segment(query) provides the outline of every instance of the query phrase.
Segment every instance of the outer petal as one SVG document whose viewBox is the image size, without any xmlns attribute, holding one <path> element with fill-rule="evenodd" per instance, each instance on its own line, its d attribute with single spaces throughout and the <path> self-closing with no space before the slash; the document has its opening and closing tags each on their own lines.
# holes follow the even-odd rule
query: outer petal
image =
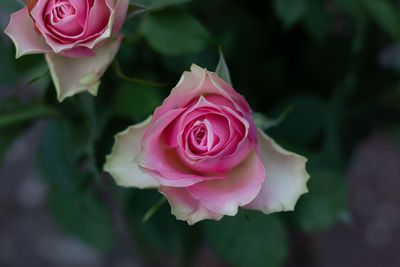
<svg viewBox="0 0 400 267">
<path fill-rule="evenodd" d="M 185 188 L 178 188 L 174 187 L 160 186 L 159 191 L 166 196 L 171 206 L 171 213 L 175 215 L 177 219 L 187 221 L 189 225 L 192 225 L 199 221 L 207 219 L 220 220 L 223 216 L 223 215 L 211 211 L 204 207 L 199 201 L 195 199 L 189 194 Z"/>
<path fill-rule="evenodd" d="M 308 191 L 306 184 L 309 176 L 305 168 L 305 166 L 307 159 L 294 153 L 286 151 L 278 145 L 268 136 L 262 131 L 262 130 L 258 129 L 258 135 L 260 156 L 266 171 L 266 178 L 261 190 L 257 197 L 249 204 L 244 208 L 260 210 L 267 214 L 280 211 L 292 211 L 297 201 L 300 196 Z"/>
<path fill-rule="evenodd" d="M 16 57 L 18 58 L 26 54 L 43 53 L 52 52 L 51 48 L 46 44 L 44 38 L 35 31 L 34 23 L 32 19 L 29 15 L 27 8 L 25 7 L 11 15 L 10 23 L 5 30 L 5 33 L 11 38 L 14 43 L 16 47 Z"/>
<path fill-rule="evenodd" d="M 114 24 L 112 32 L 114 33 L 118 33 L 121 29 L 125 20 L 129 4 L 129 0 L 116 0 L 115 11 L 115 17 Z"/>
<path fill-rule="evenodd" d="M 113 60 L 119 48 L 122 38 L 122 34 L 118 38 L 110 39 L 94 50 L 96 57 L 80 58 L 72 58 L 51 54 L 46 54 L 46 58 L 57 93 L 58 100 L 61 102 L 67 97 L 71 96 L 84 91 L 88 91 L 96 96 L 101 77 Z"/>
<path fill-rule="evenodd" d="M 238 104 L 237 108 L 244 112 L 250 114 L 251 110 L 244 98 L 229 85 L 225 83 L 222 79 L 218 78 L 216 74 L 208 71 L 194 64 L 192 64 L 190 72 L 185 71 L 175 88 L 173 88 L 170 94 L 159 108 L 157 108 L 154 114 L 154 118 L 157 119 L 168 110 L 185 106 L 193 99 L 201 95 L 214 94 L 223 96 L 233 101 Z"/>
<path fill-rule="evenodd" d="M 137 156 L 140 153 L 141 145 L 140 146 L 142 136 L 146 128 L 150 125 L 151 117 L 143 122 L 130 127 L 124 131 L 115 136 L 115 143 L 113 148 L 111 154 L 106 157 L 106 162 L 103 168 L 106 171 L 110 173 L 118 185 L 127 187 L 150 188 L 156 187 L 160 184 L 155 179 L 141 170 L 136 161 Z"/>
<path fill-rule="evenodd" d="M 221 180 L 204 181 L 186 188 L 192 197 L 200 201 L 203 206 L 210 210 L 219 214 L 228 215 L 232 216 L 236 214 L 239 206 L 243 206 L 249 203 L 258 195 L 265 178 L 265 171 L 257 153 L 254 148 L 245 159 L 238 165 L 228 172 L 229 178 Z"/>
</svg>

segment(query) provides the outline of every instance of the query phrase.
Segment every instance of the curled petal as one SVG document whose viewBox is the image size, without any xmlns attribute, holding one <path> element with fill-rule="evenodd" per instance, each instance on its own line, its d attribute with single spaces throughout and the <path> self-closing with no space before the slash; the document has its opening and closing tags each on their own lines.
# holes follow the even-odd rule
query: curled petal
<svg viewBox="0 0 400 267">
<path fill-rule="evenodd" d="M 186 105 L 195 98 L 201 95 L 215 94 L 220 95 L 236 103 L 238 109 L 250 114 L 251 111 L 249 106 L 243 97 L 238 93 L 228 84 L 221 79 L 214 73 L 208 71 L 194 64 L 192 64 L 190 72 L 186 71 L 183 74 L 177 85 L 172 90 L 170 94 L 159 108 L 157 108 L 154 114 L 154 118 L 157 119 L 168 110 L 182 107 Z"/>
<path fill-rule="evenodd" d="M 51 75 L 56 88 L 58 100 L 61 102 L 67 97 L 69 97 L 84 91 L 89 91 L 91 94 L 96 95 L 100 82 L 101 77 L 113 60 L 119 48 L 122 38 L 122 34 L 116 38 L 112 38 L 108 40 L 94 50 L 95 55 L 94 57 L 80 58 L 74 58 L 66 57 L 54 54 L 46 54 L 46 60 L 49 66 Z"/>
<path fill-rule="evenodd" d="M 266 178 L 261 190 L 257 197 L 249 204 L 244 208 L 260 210 L 267 214 L 280 211 L 290 211 L 294 209 L 296 203 L 300 196 L 308 191 L 306 184 L 309 177 L 305 167 L 307 159 L 294 153 L 285 150 L 274 142 L 270 137 L 265 134 L 262 130 L 258 129 L 259 150 L 261 159 L 264 165 L 266 173 Z"/>
<path fill-rule="evenodd" d="M 229 177 L 225 179 L 206 181 L 195 184 L 186 188 L 192 197 L 200 201 L 202 205 L 209 210 L 220 214 L 234 216 L 237 212 L 239 206 L 243 206 L 249 203 L 258 195 L 265 178 L 265 171 L 263 166 L 255 149 L 253 149 L 245 159 L 238 165 L 226 173 L 228 173 Z"/>
<path fill-rule="evenodd" d="M 118 33 L 121 29 L 125 20 L 125 19 L 129 5 L 129 0 L 116 0 L 115 11 L 115 18 L 113 27 L 112 32 L 114 33 Z"/>
<path fill-rule="evenodd" d="M 111 154 L 106 157 L 106 162 L 103 169 L 111 174 L 118 185 L 127 187 L 148 188 L 153 188 L 158 186 L 159 184 L 156 180 L 141 170 L 136 161 L 137 156 L 140 152 L 140 145 L 142 136 L 147 127 L 150 125 L 151 117 L 143 122 L 130 127 L 124 131 L 115 136 L 115 143 L 113 148 Z"/>
<path fill-rule="evenodd" d="M 5 30 L 5 33 L 11 38 L 14 43 L 16 47 L 16 57 L 18 58 L 24 55 L 38 53 L 45 53 L 53 51 L 45 42 L 44 38 L 39 34 L 35 30 L 34 23 L 32 19 L 29 15 L 27 8 L 25 7 L 11 15 L 10 23 Z"/>
<path fill-rule="evenodd" d="M 197 200 L 190 195 L 185 188 L 170 187 L 164 186 L 160 186 L 159 191 L 166 196 L 171 206 L 171 213 L 179 220 L 187 221 L 189 225 L 192 225 L 199 221 L 207 219 L 217 220 L 221 219 L 223 215 L 211 211 L 206 208 Z"/>
</svg>

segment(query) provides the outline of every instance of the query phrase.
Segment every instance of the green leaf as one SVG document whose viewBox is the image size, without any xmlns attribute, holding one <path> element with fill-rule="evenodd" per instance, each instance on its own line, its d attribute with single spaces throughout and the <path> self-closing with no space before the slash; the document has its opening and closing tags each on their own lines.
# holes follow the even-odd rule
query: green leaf
<svg viewBox="0 0 400 267">
<path fill-rule="evenodd" d="M 111 215 L 103 202 L 90 192 L 86 192 L 78 195 L 74 194 L 67 194 L 64 192 L 51 189 L 48 201 L 51 215 L 58 224 L 67 232 L 94 246 L 105 253 L 109 253 L 114 248 L 114 236 Z"/>
<path fill-rule="evenodd" d="M 288 245 L 286 229 L 277 215 L 267 215 L 254 211 L 246 211 L 249 218 L 249 222 L 243 215 L 241 210 L 235 217 L 226 216 L 220 222 L 208 221 L 203 223 L 206 236 L 211 245 L 222 258 L 234 266 L 242 267 L 246 267 L 250 266 L 255 267 L 273 267 L 282 265 L 288 254 Z"/>
<path fill-rule="evenodd" d="M 348 219 L 349 215 L 347 203 L 347 186 L 344 178 L 344 174 L 340 172 L 328 169 L 318 169 L 310 171 L 310 180 L 308 184 L 309 189 L 309 193 L 303 196 L 297 204 L 294 214 L 295 224 L 304 232 L 322 231 L 328 228 L 340 220 Z"/>
<path fill-rule="evenodd" d="M 162 96 L 157 88 L 149 86 L 137 84 L 123 84 L 117 92 L 115 104 L 115 108 L 118 114 L 126 117 L 134 119 L 136 121 L 140 121 L 145 119 L 154 112 L 155 108 L 161 104 L 163 100 Z"/>
<path fill-rule="evenodd" d="M 10 49 L 10 47 L 6 47 L 3 38 L 5 38 L 5 36 L 1 35 L 0 38 L 0 61 L 2 65 L 2 67 L 0 73 L 0 84 L 10 86 L 15 86 L 16 82 L 16 76 L 17 78 L 15 67 L 13 64 L 14 57 L 14 53 L 13 49 Z"/>
<path fill-rule="evenodd" d="M 48 124 L 43 134 L 38 147 L 37 156 L 37 166 L 44 179 L 52 186 L 60 191 L 69 192 L 78 192 L 85 181 L 85 177 L 78 167 L 78 157 L 79 149 L 73 144 L 72 137 L 73 134 L 65 122 L 56 119 Z"/>
<path fill-rule="evenodd" d="M 329 15 L 323 5 L 323 1 L 319 0 L 308 0 L 308 6 L 307 11 L 304 18 L 304 26 L 306 30 L 316 41 L 320 42 L 325 40 L 328 36 L 331 29 L 331 20 Z"/>
<path fill-rule="evenodd" d="M 304 0 L 274 0 L 273 3 L 274 12 L 283 23 L 286 29 L 290 28 L 296 23 L 302 19 L 306 13 L 307 9 L 307 2 Z"/>
<path fill-rule="evenodd" d="M 147 15 L 142 25 L 142 32 L 145 38 L 153 49 L 162 54 L 172 56 L 177 56 L 201 51 L 207 46 L 211 39 L 209 34 L 199 21 L 191 15 L 179 10 L 164 10 L 162 11 L 152 12 Z"/>
<path fill-rule="evenodd" d="M 131 1 L 131 2 L 139 4 L 150 7 L 155 9 L 164 8 L 170 6 L 182 4 L 187 3 L 192 1 L 190 0 L 133 0 L 135 1 Z"/>
<path fill-rule="evenodd" d="M 232 86 L 232 82 L 229 70 L 227 65 L 221 48 L 219 50 L 220 58 L 219 56 L 219 61 L 215 71 L 218 76 L 226 82 Z"/>
<path fill-rule="evenodd" d="M 395 41 L 400 42 L 400 21 L 399 8 L 393 2 L 386 0 L 358 0 L 359 4 L 366 9 L 366 10 L 379 26 L 392 37 Z"/>
</svg>

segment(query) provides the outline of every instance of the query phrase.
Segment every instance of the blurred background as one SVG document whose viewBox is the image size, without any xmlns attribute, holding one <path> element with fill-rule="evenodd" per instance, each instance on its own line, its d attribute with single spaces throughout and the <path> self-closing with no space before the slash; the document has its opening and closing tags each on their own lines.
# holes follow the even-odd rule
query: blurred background
<svg viewBox="0 0 400 267">
<path fill-rule="evenodd" d="M 31 55 L 14 60 L 15 48 L 4 33 L 0 37 L 0 266 L 62 267 L 201 266 L 268 266 L 353 267 L 400 266 L 400 120 L 400 0 L 272 0 L 268 1 L 188 0 L 130 0 L 152 8 L 127 22 L 123 29 L 125 37 L 115 64 L 105 73 L 97 98 L 83 93 L 58 104 L 43 55 Z M 141 219 L 162 197 L 154 190 L 123 189 L 116 186 L 108 174 L 101 172 L 105 155 L 110 152 L 114 134 L 150 115 L 193 62 L 214 71 L 218 61 L 220 45 L 231 72 L 234 88 L 241 93 L 269 127 L 265 130 L 283 146 L 308 157 L 309 193 L 301 197 L 294 211 L 266 216 L 258 212 L 241 212 L 235 217 L 228 217 L 218 222 L 202 222 L 190 227 L 170 216 L 170 206 L 164 203 L 145 224 Z M 15 0 L 0 0 L 0 28 L 4 30 L 12 13 L 23 6 Z M 167 84 L 161 88 L 135 82 L 133 78 Z"/>
</svg>

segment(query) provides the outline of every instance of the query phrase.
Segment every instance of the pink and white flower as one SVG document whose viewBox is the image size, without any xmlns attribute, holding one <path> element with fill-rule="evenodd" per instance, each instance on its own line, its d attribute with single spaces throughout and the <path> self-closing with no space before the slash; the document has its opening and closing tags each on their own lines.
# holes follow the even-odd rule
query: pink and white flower
<svg viewBox="0 0 400 267">
<path fill-rule="evenodd" d="M 292 210 L 299 197 L 307 191 L 306 183 L 309 177 L 305 168 L 306 159 L 282 148 L 254 125 L 250 107 L 244 98 L 215 74 L 192 64 L 191 72 L 185 72 L 176 86 L 160 107 L 156 109 L 153 116 L 140 124 L 134 125 L 116 136 L 116 141 L 111 154 L 107 157 L 104 169 L 111 174 L 119 185 L 128 187 L 147 188 L 157 188 L 168 200 L 177 219 L 186 220 L 190 225 L 205 219 L 219 220 L 225 215 L 235 215 L 239 207 L 260 210 L 267 214 L 272 212 Z"/>
<path fill-rule="evenodd" d="M 16 58 L 29 54 L 45 53 L 46 57 L 57 92 L 60 101 L 79 92 L 88 91 L 96 95 L 99 84 L 99 79 L 112 61 L 119 48 L 122 37 L 119 33 L 126 16 L 129 0 L 27 0 L 27 6 L 12 14 L 9 24 L 5 31 L 13 41 L 16 47 Z"/>
</svg>

